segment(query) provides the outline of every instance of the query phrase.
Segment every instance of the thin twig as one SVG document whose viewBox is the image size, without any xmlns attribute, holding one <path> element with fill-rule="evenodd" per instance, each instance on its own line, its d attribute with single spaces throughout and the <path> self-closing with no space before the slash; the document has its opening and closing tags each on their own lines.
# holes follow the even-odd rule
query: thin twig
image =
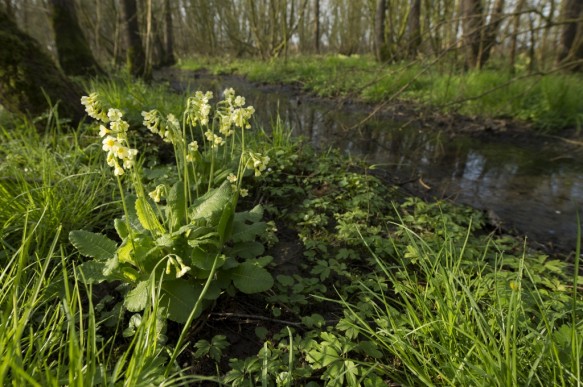
<svg viewBox="0 0 583 387">
<path fill-rule="evenodd" d="M 300 329 L 304 329 L 307 327 L 303 323 L 277 319 L 259 315 L 254 315 L 238 313 L 212 313 L 209 315 L 224 318 L 238 318 L 252 320 L 259 320 L 272 322 L 280 324 L 293 326 Z M 326 320 L 325 323 L 327 325 L 335 323 L 338 323 L 339 320 Z"/>
</svg>

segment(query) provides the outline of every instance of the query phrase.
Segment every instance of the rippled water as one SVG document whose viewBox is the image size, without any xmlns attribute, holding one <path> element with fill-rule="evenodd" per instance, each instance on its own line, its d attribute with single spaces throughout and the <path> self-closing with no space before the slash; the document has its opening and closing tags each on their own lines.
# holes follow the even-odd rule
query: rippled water
<svg viewBox="0 0 583 387">
<path fill-rule="evenodd" d="M 382 113 L 368 119 L 370 111 L 362 106 L 297 95 L 292 90 L 280 87 L 255 85 L 238 77 L 226 76 L 222 77 L 196 76 L 192 73 L 173 71 L 159 76 L 170 81 L 172 88 L 183 90 L 214 90 L 216 94 L 230 86 L 247 99 L 247 104 L 255 106 L 258 123 L 267 128 L 278 116 L 298 135 L 302 135 L 318 148 L 338 147 L 353 156 L 364 157 L 370 164 L 377 164 L 396 176 L 411 188 L 439 198 L 445 197 L 480 209 L 493 211 L 506 227 L 511 227 L 537 241 L 554 244 L 564 248 L 574 248 L 576 239 L 576 213 L 583 208 L 583 149 L 574 147 L 566 152 L 564 144 L 553 141 L 514 138 L 509 137 L 485 139 L 464 135 L 450 135 L 436 129 L 419 128 L 417 124 L 407 124 L 405 119 L 396 120 Z"/>
</svg>

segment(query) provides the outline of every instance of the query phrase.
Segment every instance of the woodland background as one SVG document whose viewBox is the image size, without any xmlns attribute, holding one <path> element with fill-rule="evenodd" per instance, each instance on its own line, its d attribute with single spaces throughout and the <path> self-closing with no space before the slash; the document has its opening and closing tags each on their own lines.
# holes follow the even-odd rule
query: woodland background
<svg viewBox="0 0 583 387">
<path fill-rule="evenodd" d="M 55 58 L 59 58 L 60 48 L 71 44 L 62 42 L 67 39 L 79 39 L 78 24 L 92 54 L 99 64 L 121 65 L 127 62 L 128 54 L 137 55 L 140 61 L 134 66 L 142 67 L 142 54 L 145 69 L 173 63 L 175 57 L 181 58 L 195 55 L 270 58 L 296 54 L 339 53 L 346 55 L 374 53 L 381 62 L 394 62 L 409 59 L 438 60 L 466 67 L 496 66 L 513 70 L 518 66 L 533 71 L 545 71 L 560 66 L 580 70 L 583 57 L 583 2 L 579 0 L 357 0 L 20 0 L 3 0 L 4 10 L 23 30 L 41 43 L 42 48 Z"/>
</svg>

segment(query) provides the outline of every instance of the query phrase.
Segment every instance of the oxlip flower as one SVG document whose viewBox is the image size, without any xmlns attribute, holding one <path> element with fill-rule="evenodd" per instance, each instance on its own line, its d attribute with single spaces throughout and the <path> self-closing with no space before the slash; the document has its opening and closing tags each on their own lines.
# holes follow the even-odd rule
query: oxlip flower
<svg viewBox="0 0 583 387">
<path fill-rule="evenodd" d="M 105 151 L 113 151 L 116 146 L 117 148 L 118 144 L 117 138 L 110 135 L 107 135 L 102 141 L 102 149 Z"/>
<path fill-rule="evenodd" d="M 123 114 L 119 109 L 111 108 L 108 111 L 107 115 L 110 121 L 119 121 L 123 115 Z"/>
<path fill-rule="evenodd" d="M 108 134 L 112 132 L 103 125 L 100 125 L 99 136 L 102 137 L 106 136 Z"/>
</svg>

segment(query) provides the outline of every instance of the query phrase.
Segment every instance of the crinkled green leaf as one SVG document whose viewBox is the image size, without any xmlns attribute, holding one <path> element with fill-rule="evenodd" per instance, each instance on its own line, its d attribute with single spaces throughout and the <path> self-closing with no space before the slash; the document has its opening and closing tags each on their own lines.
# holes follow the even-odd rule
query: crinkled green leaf
<svg viewBox="0 0 583 387">
<path fill-rule="evenodd" d="M 184 189 L 184 184 L 182 181 L 178 181 L 175 185 L 174 184 L 168 193 L 166 204 L 166 214 L 170 229 L 174 231 L 179 228 L 186 223 L 186 203 Z"/>
<path fill-rule="evenodd" d="M 220 239 L 222 245 L 229 237 L 231 232 L 233 219 L 234 215 L 234 210 L 233 205 L 229 202 L 227 202 L 224 207 L 219 221 L 217 229 Z"/>
<path fill-rule="evenodd" d="M 253 263 L 261 267 L 265 267 L 271 263 L 275 259 L 271 256 L 263 256 L 253 260 Z"/>
<path fill-rule="evenodd" d="M 232 270 L 231 275 L 232 280 L 235 287 L 242 292 L 248 294 L 256 293 L 265 291 L 269 289 L 273 286 L 273 278 L 269 272 L 265 269 L 251 263 L 244 262 Z"/>
<path fill-rule="evenodd" d="M 213 280 L 210 285 L 204 297 L 204 299 L 209 300 L 216 300 L 221 294 L 228 284 L 228 282 L 223 281 Z"/>
<path fill-rule="evenodd" d="M 125 240 L 122 244 L 117 251 L 117 257 L 120 262 L 126 262 L 133 263 L 132 255 L 133 249 L 133 245 L 130 240 Z"/>
<path fill-rule="evenodd" d="M 114 220 L 114 226 L 117 232 L 119 237 L 122 239 L 126 238 L 129 234 L 128 226 L 126 222 L 127 221 L 117 218 L 115 219 Z"/>
<path fill-rule="evenodd" d="M 119 260 L 117 255 L 113 257 L 104 262 L 103 273 L 106 277 L 112 276 L 114 272 L 119 266 Z"/>
<path fill-rule="evenodd" d="M 138 312 L 143 310 L 146 306 L 149 292 L 148 291 L 148 287 L 149 281 L 142 281 L 137 283 L 136 287 L 127 293 L 124 300 L 124 305 L 128 311 L 133 312 Z"/>
<path fill-rule="evenodd" d="M 139 232 L 141 232 L 145 230 L 137 216 L 136 209 L 136 203 L 137 197 L 132 195 L 126 197 L 126 207 L 128 220 L 131 228 Z"/>
<path fill-rule="evenodd" d="M 265 222 L 259 222 L 248 224 L 244 223 L 234 222 L 233 225 L 233 230 L 231 236 L 231 240 L 236 243 L 255 240 L 258 236 L 266 233 L 267 225 Z"/>
<path fill-rule="evenodd" d="M 163 232 L 164 230 L 157 217 L 149 202 L 144 198 L 138 197 L 135 204 L 136 213 L 141 225 L 147 230 L 154 231 Z"/>
<path fill-rule="evenodd" d="M 191 255 L 191 263 L 198 268 L 204 270 L 210 270 L 212 267 L 216 256 L 219 261 L 217 263 L 217 268 L 222 266 L 226 258 L 222 255 L 219 255 L 219 250 L 215 246 L 209 245 L 204 248 L 200 247 L 193 247 Z"/>
<path fill-rule="evenodd" d="M 101 283 L 108 278 L 104 275 L 105 264 L 104 262 L 90 261 L 82 264 L 77 267 L 77 269 L 81 274 L 80 278 L 84 279 L 87 284 Z"/>
<path fill-rule="evenodd" d="M 117 249 L 117 245 L 115 242 L 101 234 L 94 233 L 83 230 L 70 231 L 69 237 L 70 241 L 82 255 L 95 258 L 99 260 L 106 260 L 113 257 L 115 254 Z"/>
<path fill-rule="evenodd" d="M 218 220 L 218 218 L 222 212 L 225 205 L 230 202 L 232 195 L 232 190 L 229 183 L 225 182 L 219 187 L 210 191 L 197 200 L 194 204 L 191 215 L 192 220 L 206 219 L 209 222 L 213 223 Z"/>
<path fill-rule="evenodd" d="M 255 258 L 260 255 L 264 253 L 265 249 L 262 243 L 254 241 L 248 241 L 246 242 L 241 242 L 237 243 L 233 246 L 228 249 L 228 254 L 232 256 L 236 256 L 240 257 L 244 259 L 250 259 Z"/>
<path fill-rule="evenodd" d="M 259 222 L 263 217 L 263 207 L 260 205 L 256 205 L 254 208 L 249 211 L 239 212 L 235 214 L 235 220 L 238 222 Z"/>
<path fill-rule="evenodd" d="M 159 253 L 161 248 L 157 245 L 152 237 L 149 233 L 147 234 L 142 234 L 135 238 L 133 245 L 134 245 L 133 256 L 134 262 L 135 260 L 134 266 L 138 266 L 138 264 L 144 267 L 147 271 L 151 271 L 154 267 L 159 261 L 160 257 Z"/>
<path fill-rule="evenodd" d="M 165 280 L 162 285 L 162 290 L 163 294 L 162 303 L 167 307 L 169 319 L 183 324 L 188 318 L 201 294 L 202 287 L 186 280 L 182 279 L 176 279 L 174 280 Z M 201 314 L 203 307 L 200 307 L 196 314 L 195 318 Z"/>
<path fill-rule="evenodd" d="M 176 239 L 172 234 L 166 233 L 161 236 L 162 237 L 157 238 L 155 242 L 157 246 L 166 247 L 173 247 Z"/>
<path fill-rule="evenodd" d="M 188 245 L 195 247 L 200 247 L 210 245 L 215 246 L 217 249 L 222 247 L 218 237 L 218 233 L 213 231 L 206 234 L 197 236 L 189 235 L 188 240 Z"/>
</svg>

